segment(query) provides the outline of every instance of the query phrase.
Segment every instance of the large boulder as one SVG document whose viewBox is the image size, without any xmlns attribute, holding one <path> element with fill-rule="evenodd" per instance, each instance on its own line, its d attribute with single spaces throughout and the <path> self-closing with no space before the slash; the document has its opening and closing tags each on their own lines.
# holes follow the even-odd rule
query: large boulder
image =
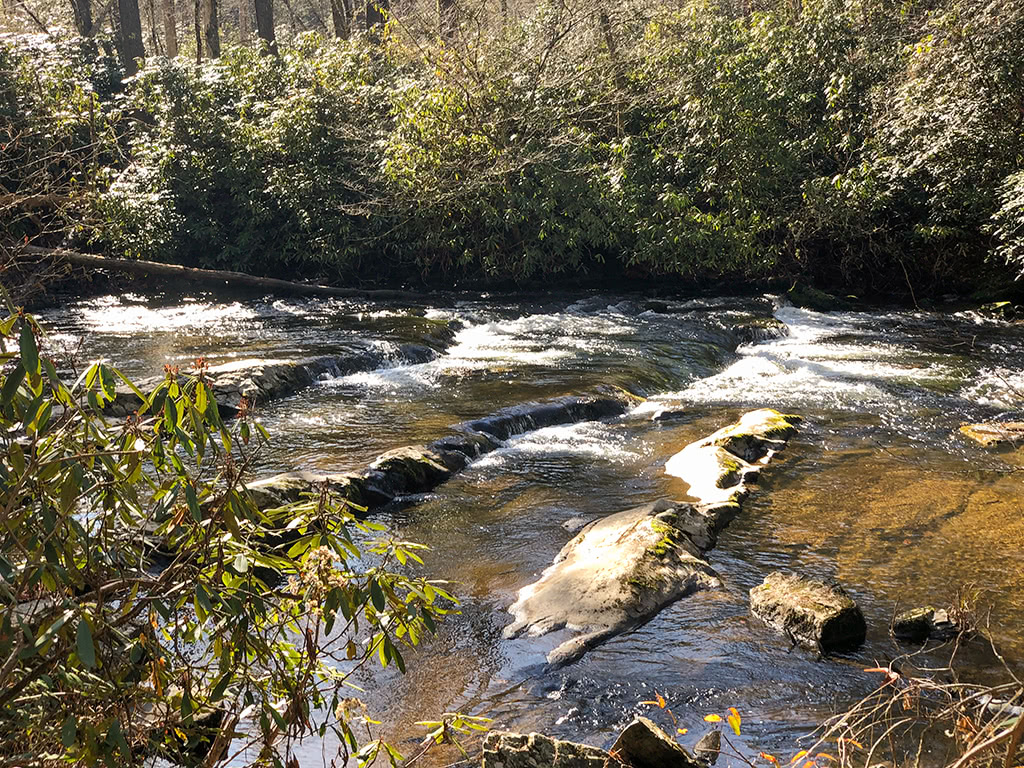
<svg viewBox="0 0 1024 768">
<path fill-rule="evenodd" d="M 795 574 L 773 572 L 759 585 L 750 590 L 750 603 L 752 612 L 768 624 L 784 633 L 796 643 L 823 653 L 855 647 L 864 641 L 866 634 L 866 624 L 860 609 L 844 590 L 839 587 Z"/>
<path fill-rule="evenodd" d="M 688 505 L 663 500 L 617 513 L 589 524 L 564 547 L 538 581 L 523 588 L 509 610 L 515 621 L 504 630 L 507 638 L 526 633 L 539 636 L 565 628 L 581 634 L 564 642 L 547 655 L 548 662 L 555 667 L 570 662 L 598 643 L 648 620 L 666 605 L 697 590 L 719 585 L 718 579 L 691 539 L 673 524 L 680 516 L 691 518 L 699 514 Z"/>
<path fill-rule="evenodd" d="M 612 756 L 633 768 L 706 768 L 705 764 L 699 761 L 648 718 L 636 717 L 620 735 L 610 750 Z"/>
<path fill-rule="evenodd" d="M 536 733 L 524 734 L 496 731 L 487 734 L 483 745 L 482 768 L 606 768 L 613 763 L 608 752 L 599 748 L 572 742 L 558 740 Z"/>
</svg>

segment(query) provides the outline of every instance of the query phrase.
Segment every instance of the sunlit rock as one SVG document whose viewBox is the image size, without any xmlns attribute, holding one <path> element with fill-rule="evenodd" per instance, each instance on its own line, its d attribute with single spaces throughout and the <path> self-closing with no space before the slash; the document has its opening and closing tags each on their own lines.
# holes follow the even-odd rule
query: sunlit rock
<svg viewBox="0 0 1024 768">
<path fill-rule="evenodd" d="M 828 585 L 823 582 L 798 575 L 773 572 L 762 583 L 750 590 L 750 604 L 752 612 L 771 626 L 784 633 L 796 643 L 823 653 L 855 647 L 864 641 L 866 634 L 866 624 L 860 609 L 844 590 L 837 586 Z"/>
<path fill-rule="evenodd" d="M 740 502 L 748 492 L 747 485 L 756 480 L 760 470 L 796 431 L 801 418 L 793 415 L 784 415 L 772 409 L 760 409 L 745 414 L 735 423 L 689 445 L 669 459 L 665 467 L 666 474 L 680 478 L 690 485 L 690 495 L 705 503 Z"/>
<path fill-rule="evenodd" d="M 677 505 L 663 500 L 618 513 L 589 524 L 565 546 L 538 581 L 521 589 L 517 600 L 509 609 L 515 620 L 505 631 L 507 638 L 526 633 L 539 636 L 565 628 L 579 634 L 558 646 L 547 657 L 550 664 L 557 666 L 576 660 L 590 648 L 649 619 L 663 607 L 694 591 L 719 585 L 718 579 L 694 543 L 670 523 L 677 515 Z"/>
<path fill-rule="evenodd" d="M 609 753 L 599 748 L 577 743 L 553 739 L 538 733 L 523 734 L 497 731 L 487 733 L 483 746 L 482 768 L 605 768 L 613 762 Z"/>
<path fill-rule="evenodd" d="M 1024 445 L 1024 422 L 989 422 L 987 423 L 965 424 L 960 427 L 961 434 L 985 447 L 992 447 L 1003 444 Z"/>
<path fill-rule="evenodd" d="M 718 534 L 741 510 L 740 503 L 759 470 L 796 430 L 799 418 L 764 409 L 746 414 L 735 423 L 687 446 L 668 463 L 689 483 L 698 503 L 661 500 L 620 512 L 586 525 L 561 551 L 537 581 L 521 589 L 516 601 L 509 609 L 515 620 L 504 631 L 509 638 L 524 634 L 539 636 L 566 629 L 575 634 L 548 654 L 547 661 L 555 667 L 575 660 L 595 645 L 647 621 L 667 605 L 699 589 L 719 586 L 718 577 L 702 555 L 715 546 Z"/>
</svg>

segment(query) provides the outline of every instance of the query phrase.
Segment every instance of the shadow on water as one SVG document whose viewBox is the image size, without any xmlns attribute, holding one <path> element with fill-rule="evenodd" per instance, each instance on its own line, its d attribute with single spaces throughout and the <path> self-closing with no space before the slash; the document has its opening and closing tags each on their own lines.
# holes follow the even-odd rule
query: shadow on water
<svg viewBox="0 0 1024 768">
<path fill-rule="evenodd" d="M 130 296 L 86 301 L 44 316 L 55 342 L 77 347 L 83 357 L 105 356 L 139 377 L 202 354 L 216 361 L 251 356 L 292 358 L 315 353 L 421 341 L 443 323 L 455 322 L 456 336 L 428 363 L 387 366 L 325 382 L 262 408 L 262 417 L 276 441 L 260 469 L 351 469 L 396 446 L 433 440 L 454 425 L 509 405 L 616 383 L 651 399 L 621 419 L 548 428 L 515 437 L 430 494 L 409 500 L 385 514 L 403 536 L 432 546 L 426 572 L 451 582 L 464 605 L 429 645 L 411 654 L 407 676 L 387 671 L 366 679 L 370 709 L 407 753 L 424 732 L 415 723 L 455 709 L 491 717 L 496 727 L 533 730 L 604 746 L 656 691 L 665 696 L 691 744 L 703 733 L 702 715 L 736 706 L 744 716 L 743 748 L 784 753 L 819 720 L 855 701 L 878 681 L 862 671 L 901 653 L 886 631 L 895 608 L 949 602 L 963 583 L 980 587 L 991 605 L 991 631 L 1015 669 L 1024 671 L 1024 531 L 1023 454 L 986 452 L 955 435 L 960 422 L 1000 416 L 1021 407 L 1024 328 L 958 315 L 915 313 L 820 314 L 784 306 L 775 313 L 790 329 L 786 337 L 738 347 L 730 329 L 744 318 L 767 316 L 771 304 L 755 299 L 660 301 L 592 295 L 505 304 L 475 297 L 420 308 L 315 300 L 219 302 L 204 296 L 184 301 Z M 580 662 L 556 672 L 544 672 L 544 656 L 561 637 L 502 639 L 508 608 L 520 588 L 534 580 L 571 536 L 563 523 L 597 518 L 662 496 L 685 497 L 686 485 L 660 471 L 669 456 L 751 408 L 764 406 L 800 413 L 807 420 L 710 555 L 724 588 L 684 599 L 636 630 L 592 650 Z M 839 580 L 857 599 L 870 625 L 866 645 L 846 657 L 821 660 L 789 643 L 748 614 L 746 592 L 777 567 Z M 981 679 L 994 672 L 990 654 L 968 648 L 965 674 Z M 303 765 L 319 764 L 336 746 L 311 740 L 303 746 Z M 655 422 L 651 416 L 667 411 L 677 417 Z"/>
</svg>

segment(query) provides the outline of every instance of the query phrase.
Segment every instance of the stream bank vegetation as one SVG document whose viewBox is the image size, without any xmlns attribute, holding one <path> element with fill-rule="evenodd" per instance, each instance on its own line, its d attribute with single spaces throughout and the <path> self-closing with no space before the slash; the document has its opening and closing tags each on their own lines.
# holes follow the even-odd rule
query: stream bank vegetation
<svg viewBox="0 0 1024 768">
<path fill-rule="evenodd" d="M 465 279 L 530 283 L 558 274 L 563 281 L 810 281 L 845 294 L 895 294 L 914 299 L 984 288 L 992 296 L 1024 269 L 1024 58 L 1024 0 L 755 0 L 686 0 L 682 2 L 567 0 L 369 4 L 363 11 L 345 0 L 293 0 L 267 18 L 265 1 L 226 10 L 207 0 L 190 16 L 183 4 L 142 8 L 144 45 L 135 48 L 122 27 L 72 34 L 71 10 L 50 0 L 27 0 L 4 11 L 9 25 L 27 33 L 0 41 L 0 216 L 9 246 L 22 242 L 273 276 L 443 284 Z M 137 0 L 118 0 L 119 13 L 138 15 Z M 252 9 L 261 31 L 253 38 Z"/>
<path fill-rule="evenodd" d="M 35 319 L 13 309 L 0 324 L 0 480 L 4 488 L 0 522 L 0 766 L 75 765 L 136 765 L 157 755 L 178 764 L 211 766 L 232 759 L 265 765 L 294 765 L 291 748 L 302 735 L 332 733 L 340 744 L 342 763 L 352 754 L 359 765 L 403 759 L 393 747 L 376 738 L 356 682 L 368 664 L 405 670 L 405 656 L 457 605 L 443 585 L 413 573 L 424 547 L 390 536 L 381 524 L 363 519 L 360 509 L 322 489 L 280 508 L 259 510 L 244 487 L 248 470 L 269 437 L 244 406 L 233 421 L 222 420 L 200 361 L 191 375 L 171 369 L 151 393 L 137 392 L 144 405 L 128 419 L 104 418 L 103 410 L 124 378 L 114 367 L 98 362 L 78 373 L 48 354 Z M 477 719 L 448 715 L 442 737 L 479 726 Z"/>
</svg>

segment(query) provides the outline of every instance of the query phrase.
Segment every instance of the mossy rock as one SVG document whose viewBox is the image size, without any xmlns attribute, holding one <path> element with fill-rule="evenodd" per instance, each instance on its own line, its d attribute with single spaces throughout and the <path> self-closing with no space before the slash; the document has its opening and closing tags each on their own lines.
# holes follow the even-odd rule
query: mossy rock
<svg viewBox="0 0 1024 768">
<path fill-rule="evenodd" d="M 795 574 L 773 572 L 759 585 L 750 590 L 750 604 L 752 612 L 768 624 L 784 633 L 796 643 L 823 653 L 852 648 L 861 644 L 866 636 L 866 623 L 858 606 L 842 588 Z"/>
</svg>

